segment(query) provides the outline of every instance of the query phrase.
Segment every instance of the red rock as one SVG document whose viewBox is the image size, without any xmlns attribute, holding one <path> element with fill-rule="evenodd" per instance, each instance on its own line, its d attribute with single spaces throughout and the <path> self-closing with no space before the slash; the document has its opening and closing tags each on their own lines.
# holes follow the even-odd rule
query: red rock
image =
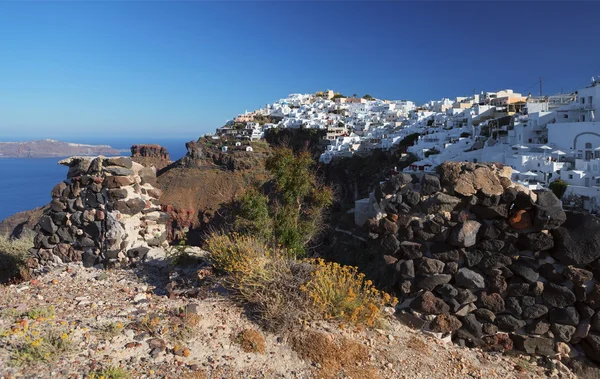
<svg viewBox="0 0 600 379">
<path fill-rule="evenodd" d="M 526 210 L 518 210 L 510 217 L 508 221 L 511 227 L 518 230 L 523 230 L 528 229 L 533 227 L 533 224 L 531 216 Z"/>
</svg>

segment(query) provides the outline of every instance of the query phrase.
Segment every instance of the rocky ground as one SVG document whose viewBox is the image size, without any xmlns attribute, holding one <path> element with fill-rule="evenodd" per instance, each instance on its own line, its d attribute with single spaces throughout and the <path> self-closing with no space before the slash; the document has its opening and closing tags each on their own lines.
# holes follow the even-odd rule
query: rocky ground
<svg viewBox="0 0 600 379">
<path fill-rule="evenodd" d="M 180 286 L 176 291 L 165 274 L 143 270 L 107 270 L 83 267 L 78 263 L 71 263 L 28 282 L 0 287 L 0 378 L 89 378 L 120 378 L 124 377 L 155 378 L 310 378 L 331 377 L 331 369 L 339 369 L 337 359 L 345 362 L 346 377 L 361 378 L 463 378 L 467 377 L 530 378 L 548 376 L 566 378 L 574 375 L 558 360 L 546 360 L 543 365 L 531 358 L 514 354 L 510 356 L 456 346 L 446 339 L 425 335 L 406 326 L 392 315 L 386 329 L 341 328 L 332 323 L 322 322 L 304 326 L 291 335 L 265 333 L 246 316 L 245 312 L 218 283 L 218 278 L 210 277 L 205 286 L 188 293 Z M 180 282 L 184 274 L 197 273 L 193 271 L 170 271 L 171 282 Z M 327 350 L 327 341 L 346 341 L 339 350 Z M 299 335 L 310 336 L 303 347 L 297 343 Z M 240 333 L 247 330 L 259 332 L 242 335 L 258 336 L 251 339 L 240 337 Z M 353 355 L 344 346 L 354 346 L 357 353 Z"/>
</svg>

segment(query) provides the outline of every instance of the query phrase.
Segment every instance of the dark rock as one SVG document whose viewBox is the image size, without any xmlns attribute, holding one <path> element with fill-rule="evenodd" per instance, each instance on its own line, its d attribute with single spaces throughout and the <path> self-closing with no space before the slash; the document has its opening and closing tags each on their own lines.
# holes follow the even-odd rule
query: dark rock
<svg viewBox="0 0 600 379">
<path fill-rule="evenodd" d="M 532 199 L 530 195 L 523 192 L 518 192 L 515 198 L 514 203 L 515 208 L 521 210 L 529 210 L 533 208 L 535 204 L 534 200 Z"/>
<path fill-rule="evenodd" d="M 562 282 L 566 280 L 564 276 L 556 270 L 556 269 L 553 264 L 547 263 L 545 263 L 540 266 L 538 270 L 541 275 L 545 278 L 552 282 Z"/>
<path fill-rule="evenodd" d="M 498 240 L 487 240 L 478 244 L 477 247 L 482 250 L 488 252 L 499 252 L 503 249 L 505 245 L 504 241 Z"/>
<path fill-rule="evenodd" d="M 587 270 L 573 266 L 567 266 L 563 272 L 563 275 L 577 285 L 581 285 L 593 279 L 593 273 Z"/>
<path fill-rule="evenodd" d="M 457 273 L 459 266 L 457 262 L 447 262 L 445 265 L 443 273 L 449 274 L 453 275 Z"/>
<path fill-rule="evenodd" d="M 536 271 L 529 267 L 519 262 L 521 261 L 517 261 L 509 267 L 512 272 L 522 278 L 527 282 L 531 284 L 536 282 L 540 276 Z"/>
<path fill-rule="evenodd" d="M 481 260 L 480 266 L 487 270 L 503 268 L 512 264 L 512 260 L 510 257 L 500 254 L 488 254 Z"/>
<path fill-rule="evenodd" d="M 543 335 L 547 333 L 550 329 L 550 324 L 547 322 L 543 320 L 538 320 L 528 326 L 527 331 L 532 334 L 539 335 Z"/>
<path fill-rule="evenodd" d="M 400 243 L 394 235 L 384 235 L 383 237 L 379 239 L 379 243 L 381 248 L 381 253 L 387 255 L 395 255 L 398 251 L 400 247 Z"/>
<path fill-rule="evenodd" d="M 600 334 L 590 333 L 583 342 L 582 346 L 587 356 L 591 359 L 597 362 L 600 362 Z"/>
<path fill-rule="evenodd" d="M 552 191 L 548 190 L 537 192 L 537 202 L 534 208 L 534 227 L 540 230 L 547 229 L 554 229 L 562 225 L 566 221 L 567 217 L 562 208 L 562 202 L 556 197 Z"/>
<path fill-rule="evenodd" d="M 446 300 L 445 300 L 450 307 L 450 311 L 451 313 L 455 313 L 460 309 L 461 305 L 454 298 L 450 298 Z"/>
<path fill-rule="evenodd" d="M 440 295 L 444 297 L 455 297 L 458 293 L 457 289 L 453 286 L 449 284 L 443 284 L 437 287 L 436 286 L 435 292 Z"/>
<path fill-rule="evenodd" d="M 466 330 L 463 328 L 457 330 L 453 336 L 453 340 L 456 341 L 460 341 L 462 340 L 466 346 L 475 347 L 481 347 L 485 345 L 485 342 L 480 338 L 478 338 L 474 336 Z"/>
<path fill-rule="evenodd" d="M 71 233 L 69 228 L 65 226 L 63 226 L 58 229 L 57 234 L 60 238 L 60 240 L 66 243 L 70 244 L 75 242 L 75 239 Z"/>
<path fill-rule="evenodd" d="M 553 308 L 549 313 L 549 318 L 550 322 L 554 323 L 561 324 L 576 326 L 579 324 L 579 315 L 577 311 L 574 307 L 568 307 L 564 308 Z"/>
<path fill-rule="evenodd" d="M 411 307 L 417 311 L 429 314 L 447 314 L 449 311 L 449 307 L 443 300 L 436 297 L 433 293 L 429 291 L 425 291 L 411 302 Z"/>
<path fill-rule="evenodd" d="M 477 318 L 483 321 L 491 323 L 495 321 L 496 317 L 496 315 L 490 310 L 483 308 L 479 308 L 473 311 L 473 312 Z"/>
<path fill-rule="evenodd" d="M 600 312 L 596 312 L 592 317 L 590 323 L 591 329 L 594 331 L 600 332 Z"/>
<path fill-rule="evenodd" d="M 129 177 L 125 176 L 108 176 L 110 177 L 106 177 L 103 183 L 104 186 L 109 189 L 117 189 L 123 187 L 125 187 L 132 184 L 132 180 Z"/>
<path fill-rule="evenodd" d="M 408 295 L 412 293 L 414 291 L 413 288 L 413 283 L 409 280 L 403 280 L 399 285 L 399 289 L 400 293 L 404 295 Z"/>
<path fill-rule="evenodd" d="M 515 200 L 518 194 L 518 192 L 516 188 L 506 188 L 503 194 L 502 195 L 502 201 L 507 204 L 512 204 Z"/>
<path fill-rule="evenodd" d="M 453 276 L 446 274 L 435 274 L 437 275 L 432 275 L 417 279 L 416 283 L 416 287 L 427 291 L 431 291 L 438 286 L 444 284 L 449 283 Z"/>
<path fill-rule="evenodd" d="M 96 240 L 101 236 L 102 232 L 102 223 L 98 221 L 90 223 L 88 225 L 83 228 L 83 229 L 92 239 Z"/>
<path fill-rule="evenodd" d="M 478 235 L 478 239 L 481 240 L 497 239 L 500 235 L 500 230 L 494 226 L 492 225 L 483 224 L 480 229 Z"/>
<path fill-rule="evenodd" d="M 447 263 L 450 262 L 458 262 L 460 259 L 460 254 L 459 250 L 453 249 L 455 250 L 450 250 L 439 252 L 433 252 L 432 250 L 432 257 L 439 260 Z"/>
<path fill-rule="evenodd" d="M 455 298 L 461 305 L 475 302 L 477 300 L 477 296 L 467 289 L 457 288 L 458 293 Z"/>
<path fill-rule="evenodd" d="M 488 336 L 497 334 L 498 332 L 498 327 L 495 325 L 491 323 L 483 323 L 482 326 L 482 330 L 484 335 Z"/>
<path fill-rule="evenodd" d="M 570 342 L 576 330 L 575 326 L 552 323 L 550 328 L 554 335 L 557 340 L 568 343 Z"/>
<path fill-rule="evenodd" d="M 462 327 L 474 336 L 478 338 L 480 338 L 483 336 L 482 325 L 477 319 L 475 315 L 473 314 L 469 314 L 461 318 L 462 326 Z"/>
<path fill-rule="evenodd" d="M 480 263 L 484 255 L 480 250 L 474 249 L 470 249 L 465 251 L 464 255 L 465 259 L 465 263 L 467 267 L 471 267 L 475 266 Z"/>
<path fill-rule="evenodd" d="M 386 218 L 384 218 L 383 220 L 382 218 L 380 225 L 380 229 L 382 234 L 390 234 L 394 235 L 397 234 L 399 228 L 397 224 L 391 221 Z"/>
<path fill-rule="evenodd" d="M 524 307 L 523 310 L 523 317 L 526 319 L 536 319 L 541 317 L 547 314 L 548 313 L 548 309 L 545 305 L 539 304 L 532 304 L 534 305 Z"/>
<path fill-rule="evenodd" d="M 420 201 L 420 194 L 417 192 L 410 190 L 408 190 L 403 196 L 404 203 L 411 207 L 413 207 L 417 206 Z"/>
<path fill-rule="evenodd" d="M 540 281 L 538 281 L 531 286 L 530 287 L 530 294 L 533 296 L 540 296 L 543 294 L 544 288 L 544 283 Z"/>
<path fill-rule="evenodd" d="M 409 313 L 402 311 L 396 313 L 396 316 L 401 323 L 413 329 L 419 330 L 423 329 L 422 328 L 426 323 L 426 321 L 410 313 Z"/>
<path fill-rule="evenodd" d="M 409 241 L 414 239 L 414 233 L 411 227 L 400 227 L 398 231 L 398 238 L 401 240 L 407 240 Z"/>
<path fill-rule="evenodd" d="M 66 210 L 67 207 L 61 200 L 57 199 L 53 199 L 50 204 L 52 211 L 57 212 L 61 212 L 65 210 Z"/>
<path fill-rule="evenodd" d="M 421 193 L 424 195 L 430 195 L 435 193 L 441 190 L 440 182 L 438 177 L 430 174 L 424 174 L 421 179 Z"/>
<path fill-rule="evenodd" d="M 414 259 L 419 258 L 423 256 L 423 246 L 421 243 L 408 241 L 404 241 L 398 245 L 399 249 L 398 252 L 403 259 Z"/>
<path fill-rule="evenodd" d="M 469 220 L 462 223 L 456 225 L 452 230 L 448 239 L 448 243 L 454 246 L 461 247 L 470 247 L 476 244 L 476 240 L 477 234 L 481 225 L 478 221 Z"/>
<path fill-rule="evenodd" d="M 416 261 L 416 269 L 417 273 L 424 274 L 438 274 L 442 273 L 445 265 L 442 261 L 425 257 L 422 257 Z"/>
<path fill-rule="evenodd" d="M 552 231 L 555 242 L 555 249 L 552 255 L 564 264 L 583 265 L 588 264 L 600 258 L 600 220 L 596 217 L 587 213 L 569 212 L 566 223 L 562 227 Z"/>
<path fill-rule="evenodd" d="M 586 320 L 591 319 L 594 314 L 594 310 L 591 308 L 582 303 L 576 303 L 576 308 L 580 316 L 581 320 Z M 597 319 L 598 325 L 599 328 L 600 326 L 600 320 Z"/>
<path fill-rule="evenodd" d="M 499 315 L 496 319 L 496 325 L 502 330 L 509 332 L 514 332 L 525 326 L 526 322 L 522 320 L 518 319 L 511 315 Z"/>
<path fill-rule="evenodd" d="M 493 293 L 488 295 L 486 291 L 482 291 L 479 296 L 478 306 L 482 308 L 488 309 L 493 312 L 497 314 L 503 312 L 505 309 L 505 304 L 503 298 L 497 293 Z"/>
<path fill-rule="evenodd" d="M 542 296 L 545 303 L 551 306 L 561 308 L 571 305 L 576 301 L 575 296 L 573 292 L 564 286 L 557 285 L 553 283 L 546 283 Z"/>
<path fill-rule="evenodd" d="M 600 283 L 596 283 L 592 288 L 590 292 L 587 297 L 586 304 L 590 306 L 591 308 L 596 309 L 600 308 Z"/>
<path fill-rule="evenodd" d="M 67 213 L 63 212 L 57 212 L 51 215 L 52 219 L 55 224 L 56 225 L 61 226 L 59 225 L 64 225 L 68 219 Z"/>
<path fill-rule="evenodd" d="M 552 236 L 546 233 L 538 232 L 540 233 L 529 233 L 520 235 L 517 246 L 522 250 L 543 251 L 552 249 L 554 246 L 554 240 Z"/>
<path fill-rule="evenodd" d="M 481 205 L 477 205 L 473 206 L 470 210 L 473 214 L 475 214 L 478 219 L 490 220 L 497 219 L 504 219 L 508 217 L 508 210 L 507 205 L 503 204 L 505 205 L 485 206 Z"/>
<path fill-rule="evenodd" d="M 554 346 L 555 346 L 553 339 L 544 337 L 537 337 L 522 335 L 518 335 L 516 334 L 511 336 L 513 340 L 515 348 L 516 348 L 529 354 L 534 354 L 546 356 L 554 356 L 556 353 Z"/>
<path fill-rule="evenodd" d="M 38 221 L 38 225 L 46 232 L 50 234 L 54 234 L 58 231 L 58 227 L 56 226 L 52 220 L 52 217 L 47 215 L 42 215 Z"/>
<path fill-rule="evenodd" d="M 424 230 L 417 230 L 415 233 L 415 238 L 420 241 L 424 242 L 433 241 L 436 237 L 436 235 L 432 233 L 429 233 Z"/>
<path fill-rule="evenodd" d="M 523 307 L 532 306 L 537 303 L 535 297 L 531 296 L 524 296 L 520 298 L 521 304 Z"/>
<path fill-rule="evenodd" d="M 98 255 L 94 254 L 94 252 L 90 250 L 87 250 L 83 252 L 82 257 L 82 263 L 84 267 L 93 267 L 98 261 Z"/>
<path fill-rule="evenodd" d="M 511 314 L 516 317 L 520 317 L 523 311 L 520 305 L 519 300 L 518 298 L 514 297 L 507 297 L 505 300 L 505 310 Z"/>
<path fill-rule="evenodd" d="M 502 293 L 507 290 L 507 283 L 505 278 L 503 275 L 501 270 L 497 269 L 492 269 L 488 271 L 488 285 L 491 292 Z"/>
<path fill-rule="evenodd" d="M 396 270 L 400 275 L 403 279 L 411 279 L 415 278 L 415 274 L 414 263 L 412 260 L 400 260 L 396 265 Z"/>
<path fill-rule="evenodd" d="M 586 302 L 587 298 L 587 289 L 581 283 L 573 288 L 573 292 L 575 293 L 576 298 L 576 302 L 580 302 L 582 303 Z"/>
<path fill-rule="evenodd" d="M 460 320 L 454 316 L 446 314 L 442 314 L 437 316 L 436 316 L 434 320 L 430 323 L 429 327 L 432 331 L 440 333 L 451 333 L 461 328 L 462 324 Z"/>
<path fill-rule="evenodd" d="M 382 189 L 383 192 L 387 194 L 393 194 L 399 191 L 401 187 L 412 182 L 412 178 L 409 174 L 401 173 L 394 176 L 388 180 L 386 182 Z"/>
<path fill-rule="evenodd" d="M 483 277 L 478 273 L 467 268 L 460 268 L 455 276 L 456 285 L 464 288 L 473 289 L 480 289 L 485 287 L 485 281 Z"/>
</svg>

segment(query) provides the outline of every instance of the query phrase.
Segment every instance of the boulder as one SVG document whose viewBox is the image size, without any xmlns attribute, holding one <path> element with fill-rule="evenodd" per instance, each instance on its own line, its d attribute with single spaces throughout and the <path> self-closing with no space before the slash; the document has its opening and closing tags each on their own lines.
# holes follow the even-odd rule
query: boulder
<svg viewBox="0 0 600 379">
<path fill-rule="evenodd" d="M 509 225 L 514 229 L 519 230 L 525 230 L 529 229 L 533 227 L 533 220 L 530 213 L 525 210 L 518 210 L 512 214 L 508 221 Z"/>
<path fill-rule="evenodd" d="M 535 283 L 539 277 L 539 273 L 524 264 L 520 263 L 520 261 L 517 261 L 509 267 L 512 272 L 520 277 L 530 284 Z"/>
<path fill-rule="evenodd" d="M 466 196 L 474 195 L 479 191 L 486 196 L 499 195 L 503 195 L 504 189 L 498 176 L 496 167 L 492 164 L 479 164 L 447 161 L 438 166 L 437 170 L 440 175 L 440 180 L 443 186 L 461 195 Z"/>
<path fill-rule="evenodd" d="M 520 235 L 517 245 L 521 250 L 542 251 L 549 250 L 554 247 L 554 240 L 552 236 L 546 233 L 539 232 L 537 233 L 529 233 Z"/>
<path fill-rule="evenodd" d="M 401 260 L 396 263 L 396 270 L 399 274 L 401 278 L 406 279 L 411 279 L 415 278 L 415 271 L 414 264 L 413 260 Z"/>
<path fill-rule="evenodd" d="M 486 219 L 490 220 L 497 219 L 504 219 L 508 217 L 508 208 L 506 204 L 501 205 L 489 206 L 476 205 L 471 207 L 470 211 L 474 214 L 480 219 Z"/>
<path fill-rule="evenodd" d="M 479 307 L 487 309 L 495 313 L 502 313 L 505 309 L 505 303 L 502 297 L 497 293 L 492 293 L 488 295 L 486 291 L 484 291 L 480 294 L 478 303 Z"/>
<path fill-rule="evenodd" d="M 482 325 L 477 319 L 475 315 L 471 313 L 472 314 L 468 314 L 461 319 L 462 325 L 463 328 L 476 337 L 479 338 L 483 337 Z"/>
<path fill-rule="evenodd" d="M 55 234 L 58 230 L 58 226 L 56 226 L 52 219 L 52 217 L 48 215 L 44 215 L 39 218 L 38 224 L 41 228 L 44 231 L 49 234 Z"/>
<path fill-rule="evenodd" d="M 575 326 L 552 323 L 550 328 L 554 335 L 555 339 L 566 343 L 570 342 L 576 330 Z"/>
<path fill-rule="evenodd" d="M 563 275 L 577 285 L 582 285 L 593 279 L 593 272 L 580 268 L 571 265 L 566 267 L 563 271 Z"/>
<path fill-rule="evenodd" d="M 539 337 L 523 335 L 514 334 L 510 336 L 513 340 L 515 348 L 516 348 L 529 354 L 534 354 L 546 356 L 553 356 L 556 354 L 554 340 L 550 338 L 544 337 Z"/>
<path fill-rule="evenodd" d="M 577 311 L 574 307 L 567 307 L 565 308 L 553 308 L 549 313 L 549 318 L 550 322 L 555 323 L 567 325 L 576 326 L 579 324 L 580 319 L 579 315 Z"/>
<path fill-rule="evenodd" d="M 398 252 L 400 256 L 404 259 L 414 259 L 422 257 L 424 248 L 421 243 L 408 241 L 404 241 L 398 244 Z"/>
<path fill-rule="evenodd" d="M 117 166 L 106 166 L 108 167 L 103 167 L 104 172 L 106 172 L 116 176 L 129 176 L 134 174 L 133 170 L 132 170 L 128 168 Z"/>
<path fill-rule="evenodd" d="M 537 201 L 534 207 L 534 227 L 540 230 L 545 229 L 554 229 L 562 225 L 566 221 L 567 217 L 562 208 L 562 202 L 556 197 L 552 191 L 545 190 L 539 192 L 537 195 Z"/>
<path fill-rule="evenodd" d="M 529 306 L 525 306 L 523 309 L 523 317 L 526 319 L 537 319 L 547 314 L 548 313 L 548 309 L 549 308 L 544 305 L 540 304 L 534 304 Z"/>
<path fill-rule="evenodd" d="M 425 257 L 423 257 L 417 260 L 416 267 L 417 273 L 422 274 L 438 274 L 442 273 L 445 265 L 442 261 Z"/>
<path fill-rule="evenodd" d="M 459 247 L 470 247 L 476 244 L 476 240 L 477 234 L 481 225 L 479 222 L 472 220 L 468 220 L 464 222 L 456 225 L 452 230 L 448 239 L 448 244 Z"/>
</svg>

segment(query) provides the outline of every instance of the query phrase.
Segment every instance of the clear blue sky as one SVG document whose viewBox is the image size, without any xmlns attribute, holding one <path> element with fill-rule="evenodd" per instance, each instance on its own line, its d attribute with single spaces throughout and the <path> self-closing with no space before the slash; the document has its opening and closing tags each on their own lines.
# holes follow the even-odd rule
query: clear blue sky
<svg viewBox="0 0 600 379">
<path fill-rule="evenodd" d="M 471 94 L 474 90 L 525 89 L 535 83 L 540 75 L 544 77 L 544 92 L 551 93 L 587 85 L 592 75 L 600 75 L 600 2 L 384 2 L 103 2 L 4 2 L 0 3 L 0 140 L 24 136 L 39 138 L 109 135 L 195 138 L 218 127 L 236 114 L 272 102 L 292 92 L 312 92 L 330 88 L 346 94 L 369 94 L 382 98 L 406 98 L 420 101 Z M 538 92 L 537 85 L 526 92 Z"/>
</svg>

